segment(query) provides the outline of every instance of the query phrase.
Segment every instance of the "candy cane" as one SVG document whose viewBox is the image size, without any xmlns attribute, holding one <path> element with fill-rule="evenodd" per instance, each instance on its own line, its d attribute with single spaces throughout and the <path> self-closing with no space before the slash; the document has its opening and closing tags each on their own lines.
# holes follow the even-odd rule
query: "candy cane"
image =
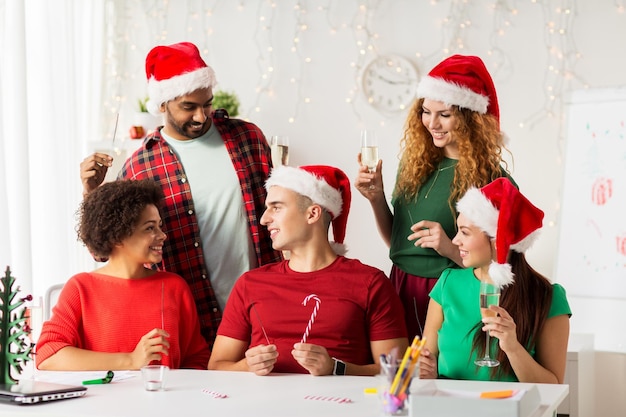
<svg viewBox="0 0 626 417">
<path fill-rule="evenodd" d="M 226 394 L 215 391 L 208 389 L 204 388 L 206 389 L 202 389 L 202 392 L 206 394 L 211 395 L 213 398 L 220 399 L 228 398 L 228 395 Z"/>
<path fill-rule="evenodd" d="M 306 343 L 308 337 L 312 326 L 314 322 L 321 303 L 321 301 L 316 294 L 309 294 L 303 301 L 301 305 L 306 306 L 309 300 L 314 299 L 316 303 L 302 338 L 300 343 Z"/>
<path fill-rule="evenodd" d="M 345 397 L 322 396 L 307 395 L 303 399 L 310 400 L 315 400 L 328 401 L 340 403 L 352 403 L 352 399 Z"/>
</svg>

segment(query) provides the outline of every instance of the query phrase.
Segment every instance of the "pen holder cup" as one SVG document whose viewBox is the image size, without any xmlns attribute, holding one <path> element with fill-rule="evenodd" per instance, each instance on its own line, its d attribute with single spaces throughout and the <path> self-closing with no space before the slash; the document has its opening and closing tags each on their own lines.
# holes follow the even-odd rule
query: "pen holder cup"
<svg viewBox="0 0 626 417">
<path fill-rule="evenodd" d="M 408 411 L 406 405 L 412 380 L 419 378 L 419 361 L 415 364 L 410 375 L 407 375 L 410 368 L 406 367 L 398 376 L 398 371 L 400 368 L 400 360 L 395 363 L 381 363 L 381 371 L 378 377 L 379 381 L 378 394 L 382 409 L 382 415 L 387 416 L 397 416 L 408 415 Z"/>
</svg>

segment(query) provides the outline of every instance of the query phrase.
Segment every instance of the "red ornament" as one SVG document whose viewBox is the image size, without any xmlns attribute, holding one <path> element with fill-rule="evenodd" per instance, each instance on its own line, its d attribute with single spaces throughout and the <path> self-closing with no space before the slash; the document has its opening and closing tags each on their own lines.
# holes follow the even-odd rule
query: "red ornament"
<svg viewBox="0 0 626 417">
<path fill-rule="evenodd" d="M 144 137 L 145 135 L 145 131 L 143 127 L 144 126 L 132 126 L 130 129 L 129 134 L 131 139 L 140 139 Z"/>
</svg>

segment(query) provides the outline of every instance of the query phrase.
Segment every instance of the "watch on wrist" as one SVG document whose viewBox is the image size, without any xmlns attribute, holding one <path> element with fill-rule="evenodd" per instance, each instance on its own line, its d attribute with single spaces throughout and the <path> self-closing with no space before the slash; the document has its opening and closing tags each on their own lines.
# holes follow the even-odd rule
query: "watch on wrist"
<svg viewBox="0 0 626 417">
<path fill-rule="evenodd" d="M 333 357 L 334 365 L 333 371 L 333 375 L 345 375 L 346 373 L 346 366 L 345 362 Z"/>
</svg>

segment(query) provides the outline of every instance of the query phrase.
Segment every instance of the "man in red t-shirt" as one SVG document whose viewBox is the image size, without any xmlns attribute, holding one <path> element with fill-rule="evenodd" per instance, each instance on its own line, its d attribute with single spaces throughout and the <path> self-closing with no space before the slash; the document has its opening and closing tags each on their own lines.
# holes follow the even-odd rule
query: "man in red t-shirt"
<svg viewBox="0 0 626 417">
<path fill-rule="evenodd" d="M 374 375 L 379 373 L 379 358 L 396 347 L 402 353 L 408 345 L 402 306 L 394 289 L 382 271 L 345 257 L 344 239 L 350 203 L 350 183 L 345 174 L 337 168 L 326 166 L 306 166 L 298 168 L 283 166 L 273 170 L 266 184 L 267 197 L 261 223 L 268 228 L 275 250 L 290 251 L 289 260 L 257 268 L 243 274 L 236 283 L 228 300 L 209 363 L 209 369 L 247 371 L 263 376 L 271 372 L 308 373 L 315 375 Z M 334 242 L 329 242 L 328 231 L 332 222 Z"/>
</svg>

